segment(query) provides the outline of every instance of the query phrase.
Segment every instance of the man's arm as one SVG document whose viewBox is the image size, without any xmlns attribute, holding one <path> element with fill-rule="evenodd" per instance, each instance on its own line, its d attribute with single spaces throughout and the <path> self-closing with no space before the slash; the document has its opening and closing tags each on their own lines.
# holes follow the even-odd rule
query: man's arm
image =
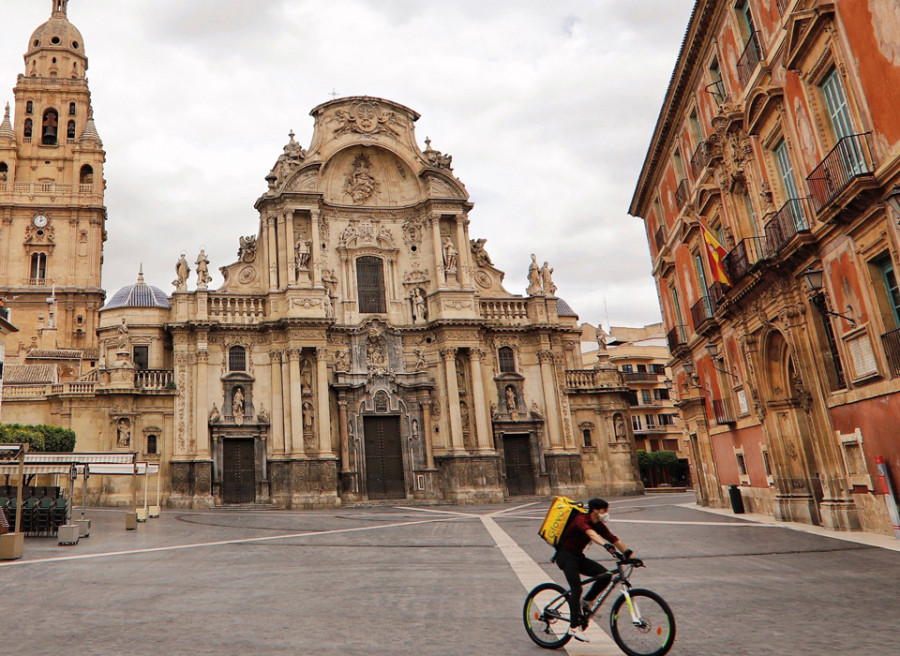
<svg viewBox="0 0 900 656">
<path fill-rule="evenodd" d="M 608 542 L 593 529 L 587 529 L 585 533 L 594 542 L 603 547 Z M 616 539 L 612 542 L 616 549 L 623 553 L 626 551 L 626 546 L 621 540 Z"/>
</svg>

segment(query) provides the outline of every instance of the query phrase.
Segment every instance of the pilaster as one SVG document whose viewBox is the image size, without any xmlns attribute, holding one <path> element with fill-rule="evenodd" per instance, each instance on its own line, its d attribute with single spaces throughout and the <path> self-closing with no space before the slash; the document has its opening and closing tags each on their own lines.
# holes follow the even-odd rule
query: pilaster
<svg viewBox="0 0 900 656">
<path fill-rule="evenodd" d="M 463 442 L 462 423 L 459 392 L 457 385 L 457 377 L 455 360 L 457 348 L 444 348 L 440 352 L 444 362 L 445 382 L 448 392 L 450 434 L 450 453 L 459 453 L 465 450 Z"/>
<path fill-rule="evenodd" d="M 327 349 L 319 347 L 316 352 L 316 393 L 319 441 L 319 457 L 333 457 L 331 445 L 331 428 L 327 371 Z"/>
</svg>

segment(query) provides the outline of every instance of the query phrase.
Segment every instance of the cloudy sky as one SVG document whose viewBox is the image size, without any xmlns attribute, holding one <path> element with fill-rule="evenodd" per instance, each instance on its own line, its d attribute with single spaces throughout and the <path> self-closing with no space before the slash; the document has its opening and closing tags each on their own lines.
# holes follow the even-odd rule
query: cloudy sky
<svg viewBox="0 0 900 656">
<path fill-rule="evenodd" d="M 146 280 L 171 294 L 175 262 L 182 249 L 192 262 L 202 246 L 210 256 L 214 287 L 221 283 L 218 267 L 235 261 L 239 235 L 257 234 L 258 216 L 252 205 L 266 189 L 265 178 L 293 129 L 300 144 L 309 145 L 313 123 L 308 111 L 333 96 L 370 95 L 391 99 L 420 112 L 416 138 L 453 157 L 454 174 L 467 186 L 473 204 L 469 236 L 483 239 L 495 265 L 506 272 L 505 286 L 511 293 L 524 294 L 530 252 L 553 265 L 559 292 L 586 322 L 636 326 L 661 320 L 642 221 L 628 216 L 627 210 L 694 1 L 688 0 L 256 0 L 70 0 L 68 17 L 83 35 L 96 125 L 105 146 L 108 216 L 103 285 L 109 294 L 134 281 L 142 261 Z M 51 0 L 1 0 L 0 11 L 0 103 L 10 102 L 30 33 L 50 16 Z"/>
</svg>

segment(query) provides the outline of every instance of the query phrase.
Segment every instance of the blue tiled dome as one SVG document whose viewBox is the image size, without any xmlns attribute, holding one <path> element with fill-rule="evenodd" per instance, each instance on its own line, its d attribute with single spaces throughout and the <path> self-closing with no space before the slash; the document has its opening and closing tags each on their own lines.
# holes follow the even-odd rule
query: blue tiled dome
<svg viewBox="0 0 900 656">
<path fill-rule="evenodd" d="M 127 307 L 142 308 L 156 308 L 169 309 L 170 305 L 166 294 L 158 288 L 146 284 L 143 280 L 142 270 L 136 283 L 122 288 L 115 293 L 110 300 L 102 309 L 104 310 Z"/>
</svg>

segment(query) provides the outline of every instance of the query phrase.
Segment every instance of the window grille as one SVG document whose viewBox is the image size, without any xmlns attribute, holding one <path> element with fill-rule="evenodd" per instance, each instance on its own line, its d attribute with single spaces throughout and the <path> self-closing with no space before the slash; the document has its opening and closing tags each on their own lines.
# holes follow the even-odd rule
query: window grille
<svg viewBox="0 0 900 656">
<path fill-rule="evenodd" d="M 229 349 L 229 371 L 246 371 L 246 351 L 244 347 L 240 346 L 234 346 Z"/>
<path fill-rule="evenodd" d="M 356 259 L 359 312 L 364 313 L 386 313 L 383 266 L 381 258 L 370 256 L 364 256 Z"/>
<path fill-rule="evenodd" d="M 516 370 L 514 352 L 511 347 L 503 346 L 498 351 L 498 356 L 500 372 L 503 373 L 514 373 Z"/>
</svg>

